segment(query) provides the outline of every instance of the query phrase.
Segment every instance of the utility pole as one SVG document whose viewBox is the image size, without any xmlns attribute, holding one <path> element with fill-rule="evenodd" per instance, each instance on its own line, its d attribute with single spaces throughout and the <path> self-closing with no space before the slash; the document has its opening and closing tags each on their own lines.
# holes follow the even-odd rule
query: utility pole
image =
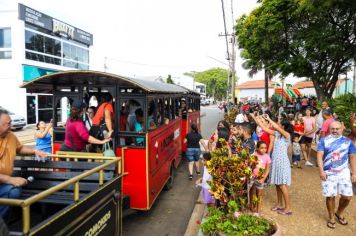
<svg viewBox="0 0 356 236">
<path fill-rule="evenodd" d="M 354 60 L 353 76 L 353 87 L 352 91 L 353 95 L 356 95 L 356 57 Z"/>
<path fill-rule="evenodd" d="M 226 41 L 227 57 L 226 59 L 229 61 L 229 70 L 227 84 L 227 92 L 226 97 L 228 101 L 229 99 L 229 90 L 231 93 L 231 101 L 234 105 L 235 103 L 235 86 L 236 82 L 235 73 L 236 75 L 235 66 L 236 59 L 235 42 L 235 35 L 234 22 L 233 5 L 233 1 L 231 0 L 231 5 L 232 25 L 232 34 L 228 34 L 226 24 L 226 18 L 225 13 L 224 0 L 221 0 L 223 17 L 224 23 L 224 28 L 225 34 L 219 34 L 219 36 L 224 36 Z M 230 55 L 229 43 L 228 41 L 230 41 L 231 45 L 231 53 Z M 228 36 L 229 37 L 231 37 L 230 40 L 228 40 Z"/>
</svg>

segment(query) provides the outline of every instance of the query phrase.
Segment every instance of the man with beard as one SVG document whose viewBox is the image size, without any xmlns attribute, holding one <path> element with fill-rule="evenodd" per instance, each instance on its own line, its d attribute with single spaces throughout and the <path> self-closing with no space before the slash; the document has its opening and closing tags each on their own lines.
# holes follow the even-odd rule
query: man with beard
<svg viewBox="0 0 356 236">
<path fill-rule="evenodd" d="M 349 138 L 342 136 L 343 129 L 341 122 L 335 121 L 330 124 L 330 135 L 325 137 L 320 140 L 317 150 L 317 159 L 318 163 L 323 195 L 326 199 L 326 204 L 329 217 L 327 224 L 328 227 L 334 229 L 336 225 L 335 221 L 335 217 L 341 225 L 347 225 L 348 222 L 343 215 L 345 209 L 348 205 L 353 194 L 352 187 L 352 182 L 356 183 L 356 149 L 352 142 Z M 341 194 L 338 207 L 335 213 L 335 198 L 337 194 Z M 350 178 L 350 170 L 348 166 L 349 158 L 351 163 L 352 173 L 353 173 Z"/>
</svg>

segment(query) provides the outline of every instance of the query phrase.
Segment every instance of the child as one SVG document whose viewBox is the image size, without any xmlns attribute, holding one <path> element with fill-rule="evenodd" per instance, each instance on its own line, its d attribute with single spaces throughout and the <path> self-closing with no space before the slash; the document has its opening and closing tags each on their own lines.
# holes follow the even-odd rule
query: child
<svg viewBox="0 0 356 236">
<path fill-rule="evenodd" d="M 239 124 L 235 123 L 234 122 L 231 126 L 230 130 L 231 132 L 229 139 L 229 145 L 231 150 L 231 154 L 233 154 L 233 155 L 237 153 L 236 146 L 238 142 L 241 142 L 241 138 L 240 136 L 241 134 L 239 128 Z"/>
<path fill-rule="evenodd" d="M 253 176 L 251 180 L 249 185 L 250 189 L 250 198 L 253 202 L 254 197 L 258 197 L 258 200 L 255 207 L 252 202 L 251 206 L 251 210 L 256 212 L 257 215 L 259 215 L 261 211 L 261 207 L 262 199 L 263 189 L 265 185 L 266 178 L 267 178 L 270 170 L 271 160 L 268 154 L 267 153 L 267 146 L 265 142 L 261 141 L 259 141 L 256 146 L 256 150 L 255 155 L 256 155 L 258 159 L 258 163 L 256 167 L 253 171 Z"/>
<path fill-rule="evenodd" d="M 292 160 L 293 164 L 292 167 L 293 169 L 293 165 L 297 165 L 298 168 L 302 169 L 301 164 L 301 147 L 299 143 L 299 142 L 302 137 L 303 136 L 294 135 L 292 149 L 293 149 L 292 154 Z"/>
<path fill-rule="evenodd" d="M 205 204 L 207 204 L 208 207 L 213 207 L 215 204 L 215 199 L 214 199 L 209 191 L 210 187 L 207 181 L 211 181 L 212 179 L 211 175 L 209 174 L 206 166 L 206 162 L 210 160 L 211 160 L 211 154 L 209 153 L 204 153 L 203 156 L 203 162 L 204 166 L 203 173 L 203 177 L 197 180 L 196 183 L 197 186 L 201 185 L 202 189 L 202 197 Z"/>
</svg>

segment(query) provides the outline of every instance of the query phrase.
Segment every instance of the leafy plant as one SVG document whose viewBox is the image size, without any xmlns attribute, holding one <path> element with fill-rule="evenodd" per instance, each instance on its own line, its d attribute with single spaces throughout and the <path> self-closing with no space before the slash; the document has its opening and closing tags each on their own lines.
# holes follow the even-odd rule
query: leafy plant
<svg viewBox="0 0 356 236">
<path fill-rule="evenodd" d="M 329 105 L 338 116 L 344 123 L 347 128 L 350 128 L 350 113 L 356 111 L 356 96 L 350 93 L 346 94 L 344 94 L 333 99 L 329 99 Z"/>
<path fill-rule="evenodd" d="M 212 152 L 212 156 L 211 160 L 207 162 L 207 168 L 212 177 L 212 181 L 208 182 L 211 188 L 210 191 L 214 197 L 214 198 L 219 200 L 221 208 L 225 208 L 230 200 L 237 202 L 239 210 L 244 208 L 247 203 L 247 184 L 252 175 L 252 171 L 258 163 L 258 158 L 254 155 L 249 155 L 248 151 L 244 149 L 241 149 L 241 141 L 237 142 L 237 151 L 240 155 L 237 154 L 230 157 L 228 154 L 228 143 L 224 140 L 219 140 L 223 147 Z"/>
<path fill-rule="evenodd" d="M 249 214 L 247 209 L 248 197 L 248 189 L 247 185 L 252 175 L 252 171 L 256 167 L 258 160 L 255 155 L 250 155 L 249 152 L 241 147 L 241 140 L 237 141 L 236 150 L 238 154 L 229 156 L 229 145 L 224 139 L 218 140 L 223 146 L 213 151 L 211 160 L 206 163 L 207 168 L 212 177 L 212 181 L 207 182 L 211 187 L 210 192 L 218 202 L 218 207 L 208 209 L 208 214 L 201 226 L 202 231 L 206 234 L 211 235 L 218 235 L 221 233 L 228 235 L 238 236 L 247 235 L 270 235 L 275 231 L 272 223 L 266 219 Z M 253 198 L 251 202 L 258 202 L 259 198 Z M 264 173 L 261 170 L 257 178 Z"/>
<path fill-rule="evenodd" d="M 229 213 L 227 214 L 220 210 L 216 208 L 210 207 L 208 210 L 208 216 L 203 224 L 200 226 L 203 232 L 204 233 L 210 235 L 218 235 L 222 233 L 228 235 L 235 236 L 256 235 L 254 236 L 263 235 L 270 235 L 274 233 L 274 228 L 272 224 L 269 220 L 249 214 L 231 214 Z M 229 209 L 229 212 L 233 212 L 233 209 Z M 229 205 L 230 206 L 236 204 L 236 203 Z"/>
</svg>

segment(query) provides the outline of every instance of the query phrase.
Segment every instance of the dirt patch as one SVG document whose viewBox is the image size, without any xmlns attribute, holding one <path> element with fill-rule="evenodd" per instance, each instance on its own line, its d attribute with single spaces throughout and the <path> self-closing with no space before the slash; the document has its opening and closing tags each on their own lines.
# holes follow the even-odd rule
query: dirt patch
<svg viewBox="0 0 356 236">
<path fill-rule="evenodd" d="M 291 199 L 293 215 L 289 216 L 280 215 L 277 213 L 270 210 L 276 201 L 276 194 L 275 187 L 271 186 L 267 187 L 265 191 L 262 209 L 262 215 L 266 216 L 276 221 L 282 228 L 283 235 L 297 236 L 302 235 L 316 235 L 321 236 L 336 235 L 349 236 L 356 235 L 356 198 L 354 197 L 349 205 L 346 209 L 344 216 L 348 220 L 349 224 L 345 226 L 337 223 L 335 229 L 329 229 L 326 225 L 328 216 L 324 197 L 322 196 L 318 168 L 314 167 L 309 167 L 303 166 L 303 169 L 292 168 L 292 183 L 289 189 Z"/>
</svg>

